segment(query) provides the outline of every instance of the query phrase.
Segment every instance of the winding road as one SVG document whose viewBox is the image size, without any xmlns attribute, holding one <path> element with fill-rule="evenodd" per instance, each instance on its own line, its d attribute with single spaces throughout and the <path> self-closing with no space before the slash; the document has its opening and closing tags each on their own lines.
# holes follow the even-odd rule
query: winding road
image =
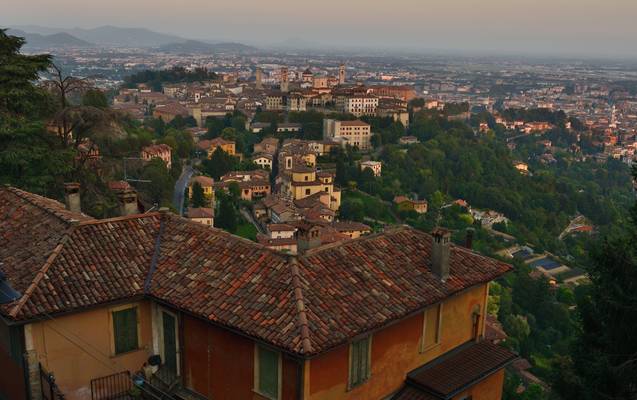
<svg viewBox="0 0 637 400">
<path fill-rule="evenodd" d="M 184 193 L 187 186 L 195 170 L 190 165 L 186 165 L 183 169 L 181 174 L 178 180 L 176 181 L 175 186 L 173 198 L 173 204 L 179 215 L 183 215 L 184 203 Z"/>
</svg>

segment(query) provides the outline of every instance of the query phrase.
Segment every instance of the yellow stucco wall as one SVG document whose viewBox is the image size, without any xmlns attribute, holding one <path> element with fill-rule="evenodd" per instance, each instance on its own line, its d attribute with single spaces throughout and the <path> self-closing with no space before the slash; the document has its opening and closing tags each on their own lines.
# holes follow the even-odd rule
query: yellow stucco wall
<svg viewBox="0 0 637 400">
<path fill-rule="evenodd" d="M 133 373 L 139 369 L 152 353 L 152 328 L 150 304 L 147 300 L 129 304 L 138 304 L 138 317 L 139 349 L 124 354 L 114 355 L 112 336 L 112 322 L 110 314 L 113 308 L 118 308 L 126 304 L 110 307 L 106 307 L 60 317 L 31 324 L 30 332 L 32 341 L 40 362 L 48 371 L 53 373 L 60 388 L 68 400 L 91 399 L 90 381 L 94 379 L 127 370 Z"/>
<path fill-rule="evenodd" d="M 310 373 L 309 386 L 310 398 L 314 400 L 353 399 L 378 399 L 397 391 L 404 383 L 407 373 L 462 344 L 472 339 L 472 311 L 478 303 L 484 312 L 486 298 L 487 284 L 477 286 L 447 300 L 443 303 L 441 324 L 440 343 L 420 353 L 420 342 L 423 329 L 423 313 L 418 314 L 373 334 L 371 354 L 371 375 L 368 381 L 349 391 L 347 387 L 349 368 L 349 346 L 342 346 L 333 350 L 310 361 Z M 489 385 L 483 390 L 501 391 L 502 385 Z"/>
</svg>

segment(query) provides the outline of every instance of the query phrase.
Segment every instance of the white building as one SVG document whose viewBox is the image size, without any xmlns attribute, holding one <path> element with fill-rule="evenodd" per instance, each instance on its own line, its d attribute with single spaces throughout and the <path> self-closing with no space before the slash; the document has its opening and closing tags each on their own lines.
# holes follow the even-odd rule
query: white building
<svg viewBox="0 0 637 400">
<path fill-rule="evenodd" d="M 375 116 L 379 103 L 378 97 L 371 95 L 357 95 L 352 97 L 345 99 L 343 112 L 347 113 L 351 113 L 357 117 L 366 116 Z"/>
<path fill-rule="evenodd" d="M 373 172 L 374 176 L 378 177 L 381 176 L 382 166 L 382 162 L 378 161 L 364 161 L 360 163 L 361 167 L 361 170 L 368 169 L 369 169 Z"/>
</svg>

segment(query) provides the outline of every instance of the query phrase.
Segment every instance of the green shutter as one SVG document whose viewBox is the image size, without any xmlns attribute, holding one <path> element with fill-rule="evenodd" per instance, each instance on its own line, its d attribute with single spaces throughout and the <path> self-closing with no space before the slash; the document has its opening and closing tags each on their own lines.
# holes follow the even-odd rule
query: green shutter
<svg viewBox="0 0 637 400">
<path fill-rule="evenodd" d="M 365 382 L 369 376 L 369 349 L 370 337 L 362 339 L 352 343 L 351 348 L 350 384 L 350 387 L 355 387 Z"/>
<path fill-rule="evenodd" d="M 115 354 L 119 354 L 138 349 L 137 317 L 137 311 L 136 306 L 128 309 L 113 312 L 113 328 L 115 347 Z"/>
<path fill-rule="evenodd" d="M 276 352 L 259 346 L 258 350 L 259 366 L 258 370 L 259 374 L 258 379 L 259 386 L 258 388 L 259 392 L 272 398 L 278 398 L 279 372 L 279 354 Z"/>
</svg>

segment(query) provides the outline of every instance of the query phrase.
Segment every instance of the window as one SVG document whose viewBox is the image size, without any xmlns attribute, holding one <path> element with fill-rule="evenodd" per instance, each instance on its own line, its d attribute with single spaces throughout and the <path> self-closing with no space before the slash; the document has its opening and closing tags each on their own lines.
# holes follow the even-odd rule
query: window
<svg viewBox="0 0 637 400">
<path fill-rule="evenodd" d="M 442 304 L 441 303 L 431 307 L 424 312 L 424 323 L 421 347 L 421 351 L 424 351 L 440 343 L 440 331 L 442 312 Z"/>
<path fill-rule="evenodd" d="M 138 314 L 137 307 L 133 306 L 127 308 L 112 310 L 113 331 L 114 349 L 114 354 L 120 354 L 139 349 L 138 336 Z"/>
<path fill-rule="evenodd" d="M 351 343 L 350 348 L 350 361 L 349 384 L 350 389 L 360 385 L 367 381 L 370 375 L 371 336 Z"/>
<path fill-rule="evenodd" d="M 478 304 L 474 306 L 472 313 L 472 337 L 473 339 L 477 339 L 479 337 L 480 333 L 480 323 L 481 315 L 480 310 L 481 308 L 479 304 Z"/>
<path fill-rule="evenodd" d="M 255 391 L 264 396 L 270 399 L 279 399 L 280 379 L 280 365 L 281 361 L 279 352 L 260 346 L 256 346 L 255 359 Z"/>
<path fill-rule="evenodd" d="M 310 195 L 311 193 L 311 189 L 306 189 L 305 192 L 306 195 Z"/>
</svg>

